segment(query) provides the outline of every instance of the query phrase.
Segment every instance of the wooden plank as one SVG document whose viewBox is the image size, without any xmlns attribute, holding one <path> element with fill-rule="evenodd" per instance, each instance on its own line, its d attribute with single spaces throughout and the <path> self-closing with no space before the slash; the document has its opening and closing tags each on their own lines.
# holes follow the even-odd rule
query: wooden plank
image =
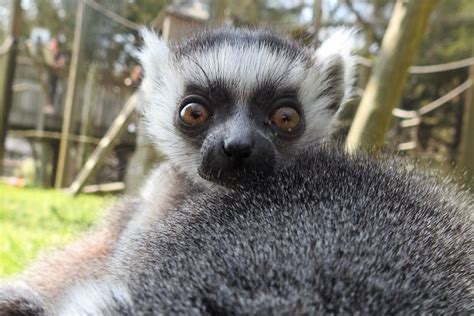
<svg viewBox="0 0 474 316">
<path fill-rule="evenodd" d="M 99 184 L 84 186 L 82 190 L 83 193 L 110 193 L 123 191 L 125 188 L 125 184 L 122 182 L 115 182 L 111 183 Z"/>
<path fill-rule="evenodd" d="M 62 135 L 60 143 L 58 163 L 55 182 L 56 189 L 59 189 L 63 187 L 65 180 L 65 174 L 66 164 L 68 157 L 69 136 L 76 90 L 76 86 L 79 58 L 81 45 L 84 8 L 84 0 L 80 0 L 78 3 L 78 8 L 76 16 L 74 36 L 73 49 L 66 93 L 65 105 L 62 128 Z"/>
<path fill-rule="evenodd" d="M 0 174 L 2 171 L 2 163 L 4 155 L 5 145 L 5 140 L 8 127 L 9 115 L 13 100 L 13 93 L 12 89 L 15 71 L 17 51 L 17 41 L 20 34 L 21 21 L 22 17 L 21 2 L 20 0 L 12 0 L 11 13 L 11 19 L 9 29 L 9 34 L 4 41 L 5 45 L 2 45 L 3 50 L 0 59 Z"/>
<path fill-rule="evenodd" d="M 74 195 L 78 194 L 83 187 L 88 178 L 96 171 L 100 164 L 113 149 L 115 142 L 119 140 L 120 136 L 122 135 L 131 119 L 138 104 L 138 93 L 134 93 L 130 98 L 110 127 L 106 134 L 101 140 L 83 167 L 80 171 L 70 187 L 68 191 Z"/>
<path fill-rule="evenodd" d="M 17 137 L 27 138 L 46 139 L 55 139 L 60 140 L 63 133 L 51 131 L 29 130 L 10 130 L 9 135 Z M 73 142 L 84 143 L 95 145 L 99 144 L 100 138 L 91 137 L 89 136 L 69 134 L 68 139 Z"/>
</svg>

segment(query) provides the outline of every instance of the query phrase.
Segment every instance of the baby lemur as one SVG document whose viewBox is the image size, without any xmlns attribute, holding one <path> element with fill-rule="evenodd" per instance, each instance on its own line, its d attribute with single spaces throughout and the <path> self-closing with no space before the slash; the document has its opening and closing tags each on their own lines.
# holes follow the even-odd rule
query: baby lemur
<svg viewBox="0 0 474 316">
<path fill-rule="evenodd" d="M 393 163 L 385 164 L 347 157 L 337 151 L 319 148 L 325 142 L 334 113 L 350 95 L 354 59 L 350 54 L 350 36 L 339 31 L 314 52 L 292 41 L 261 30 L 225 29 L 198 34 L 177 45 L 166 45 L 152 32 L 144 31 L 145 46 L 141 54 L 145 77 L 142 85 L 143 113 L 149 137 L 169 159 L 151 175 L 140 199 L 126 202 L 111 212 L 103 227 L 73 246 L 27 271 L 23 279 L 0 290 L 0 311 L 46 314 L 78 312 L 111 314 L 120 313 L 289 313 L 389 311 L 437 311 L 452 305 L 454 311 L 466 311 L 473 274 L 470 264 L 472 229 L 463 211 L 470 209 L 466 198 L 453 189 L 446 189 L 429 180 L 423 190 L 424 181 L 401 170 Z M 457 276 L 452 282 L 446 278 L 453 273 Z M 431 242 L 425 231 L 434 234 Z M 304 154 L 310 147 L 315 152 Z M 387 245 L 387 254 L 380 248 Z"/>
</svg>

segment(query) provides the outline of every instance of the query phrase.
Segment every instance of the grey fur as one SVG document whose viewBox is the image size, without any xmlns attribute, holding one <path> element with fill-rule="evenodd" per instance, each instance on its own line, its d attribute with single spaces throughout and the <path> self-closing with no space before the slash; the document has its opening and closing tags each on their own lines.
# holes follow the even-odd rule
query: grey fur
<svg viewBox="0 0 474 316">
<path fill-rule="evenodd" d="M 45 303 L 39 295 L 31 288 L 28 285 L 18 281 L 14 283 L 0 285 L 0 315 L 5 316 L 9 315 L 14 316 L 40 315 L 44 315 L 45 309 Z"/>
<path fill-rule="evenodd" d="M 468 315 L 474 311 L 473 275 L 474 236 L 471 216 L 474 211 L 472 201 L 467 195 L 430 177 L 412 171 L 395 161 L 376 161 L 361 157 L 350 157 L 336 150 L 324 148 L 299 157 L 288 167 L 270 177 L 258 177 L 225 193 L 217 191 L 213 193 L 193 186 L 187 189 L 184 200 L 172 211 L 126 233 L 112 257 L 110 280 L 118 281 L 128 290 L 129 302 L 123 306 L 109 305 L 115 314 L 125 307 L 124 314 L 237 315 L 358 314 L 387 315 L 427 314 Z"/>
</svg>

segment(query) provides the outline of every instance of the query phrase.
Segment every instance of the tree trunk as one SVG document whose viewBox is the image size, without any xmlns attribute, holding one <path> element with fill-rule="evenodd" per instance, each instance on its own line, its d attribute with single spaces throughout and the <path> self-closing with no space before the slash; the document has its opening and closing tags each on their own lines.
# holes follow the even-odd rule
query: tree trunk
<svg viewBox="0 0 474 316">
<path fill-rule="evenodd" d="M 363 149 L 368 150 L 380 150 L 384 142 L 384 137 L 390 126 L 393 108 L 399 104 L 403 88 L 405 84 L 408 69 L 413 62 L 426 27 L 429 16 L 438 0 L 398 0 L 382 43 L 381 49 L 363 96 L 346 141 L 346 147 L 350 153 Z"/>
</svg>

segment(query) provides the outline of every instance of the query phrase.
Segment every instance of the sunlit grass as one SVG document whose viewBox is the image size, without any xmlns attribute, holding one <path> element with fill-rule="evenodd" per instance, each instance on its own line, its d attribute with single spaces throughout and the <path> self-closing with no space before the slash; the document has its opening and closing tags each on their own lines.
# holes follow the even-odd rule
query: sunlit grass
<svg viewBox="0 0 474 316">
<path fill-rule="evenodd" d="M 54 249 L 71 241 L 81 232 L 91 227 L 98 219 L 107 207 L 113 202 L 114 198 L 85 195 L 74 198 L 65 193 L 52 190 L 29 188 L 22 189 L 0 184 L 0 276 L 6 276 L 20 271 L 33 261 L 41 251 Z"/>
</svg>

